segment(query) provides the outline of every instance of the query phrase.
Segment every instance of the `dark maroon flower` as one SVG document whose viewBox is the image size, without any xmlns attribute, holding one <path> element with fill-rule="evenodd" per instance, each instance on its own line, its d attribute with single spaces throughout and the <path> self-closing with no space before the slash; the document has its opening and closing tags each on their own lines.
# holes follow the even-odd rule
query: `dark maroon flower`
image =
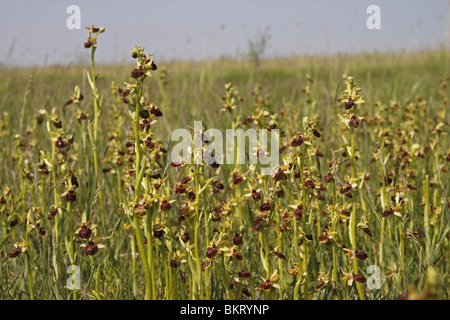
<svg viewBox="0 0 450 320">
<path fill-rule="evenodd" d="M 162 211 L 166 211 L 171 209 L 172 207 L 171 203 L 166 200 L 163 200 L 161 203 L 160 208 Z"/>
<path fill-rule="evenodd" d="M 170 266 L 173 268 L 178 268 L 176 267 L 180 266 L 181 262 L 179 260 L 173 259 L 170 261 Z"/>
<path fill-rule="evenodd" d="M 286 177 L 286 176 L 283 170 L 280 168 L 276 174 L 275 172 L 274 179 L 275 181 L 279 181 L 287 178 Z"/>
<path fill-rule="evenodd" d="M 315 188 L 315 183 L 311 180 L 306 180 L 304 184 L 305 188 L 307 189 L 311 189 Z"/>
<path fill-rule="evenodd" d="M 10 258 L 14 258 L 21 254 L 22 253 L 22 249 L 19 247 L 15 248 L 8 254 L 9 259 Z"/>
<path fill-rule="evenodd" d="M 348 110 L 352 108 L 355 104 L 353 100 L 352 99 L 348 99 L 348 101 L 344 103 L 345 110 Z"/>
<path fill-rule="evenodd" d="M 264 290 L 265 291 L 270 291 L 272 287 L 272 283 L 271 283 L 270 279 L 267 279 L 260 284 L 260 289 Z"/>
<path fill-rule="evenodd" d="M 316 129 L 312 129 L 312 131 L 313 135 L 317 137 L 318 138 L 322 137 L 321 136 L 321 135 Z"/>
<path fill-rule="evenodd" d="M 164 231 L 164 227 L 162 225 L 158 224 L 154 226 L 153 234 L 154 238 L 155 238 L 159 239 L 163 237 L 165 233 Z"/>
<path fill-rule="evenodd" d="M 271 206 L 269 202 L 267 202 L 263 203 L 260 207 L 260 211 L 269 211 L 271 210 Z"/>
<path fill-rule="evenodd" d="M 55 143 L 55 146 L 59 149 L 61 149 L 67 146 L 67 143 L 60 137 L 58 137 Z"/>
<path fill-rule="evenodd" d="M 183 177 L 180 182 L 180 183 L 185 184 L 189 182 L 190 180 L 191 182 L 191 178 L 188 176 L 184 177 Z"/>
<path fill-rule="evenodd" d="M 243 256 L 241 252 L 237 251 L 233 251 L 232 256 L 238 260 L 241 261 L 243 260 Z"/>
<path fill-rule="evenodd" d="M 244 278 L 245 279 L 250 278 L 251 275 L 250 272 L 244 271 L 240 271 L 239 270 L 238 275 L 240 278 Z"/>
<path fill-rule="evenodd" d="M 286 260 L 285 254 L 284 256 L 281 252 L 279 252 L 275 251 L 274 254 L 275 256 L 282 260 Z"/>
<path fill-rule="evenodd" d="M 41 226 L 40 226 L 36 229 L 38 229 L 38 232 L 40 236 L 45 236 L 46 234 L 45 228 Z"/>
<path fill-rule="evenodd" d="M 248 289 L 247 288 L 243 288 L 242 291 L 242 292 L 246 297 L 250 297 L 251 295 Z"/>
<path fill-rule="evenodd" d="M 325 284 L 324 280 L 320 279 L 317 283 L 315 287 L 317 289 L 315 290 L 320 290 L 324 285 Z"/>
<path fill-rule="evenodd" d="M 294 217 L 298 220 L 300 219 L 303 213 L 303 207 L 299 205 L 298 205 L 296 209 L 294 211 Z"/>
<path fill-rule="evenodd" d="M 71 190 L 68 190 L 65 196 L 66 201 L 70 203 L 76 201 L 76 195 L 75 191 Z"/>
<path fill-rule="evenodd" d="M 243 181 L 243 177 L 242 177 L 238 174 L 233 174 L 232 176 L 233 184 L 235 185 L 239 184 Z"/>
<path fill-rule="evenodd" d="M 342 215 L 347 216 L 345 217 L 350 217 L 351 214 L 349 214 L 351 213 L 345 210 L 343 210 L 339 213 Z"/>
<path fill-rule="evenodd" d="M 367 255 L 364 251 L 356 251 L 355 255 L 356 257 L 357 258 L 361 260 L 363 260 L 367 259 L 368 256 Z"/>
<path fill-rule="evenodd" d="M 391 209 L 387 209 L 389 210 L 385 210 L 382 215 L 382 217 L 386 218 L 387 217 L 393 214 L 393 210 Z"/>
<path fill-rule="evenodd" d="M 340 193 L 342 194 L 346 193 L 352 189 L 352 188 L 351 184 L 347 183 L 347 184 L 342 185 L 340 189 Z"/>
<path fill-rule="evenodd" d="M 366 278 L 362 275 L 358 273 L 359 274 L 353 275 L 353 279 L 358 282 L 360 283 L 364 283 L 366 282 Z"/>
<path fill-rule="evenodd" d="M 207 250 L 206 254 L 207 258 L 212 259 L 218 254 L 218 250 L 215 244 L 214 243 L 212 247 L 208 247 Z"/>
<path fill-rule="evenodd" d="M 243 244 L 243 237 L 241 236 L 237 233 L 235 233 L 233 240 L 233 245 L 238 246 Z"/>
<path fill-rule="evenodd" d="M 181 237 L 182 240 L 184 240 L 182 241 L 186 243 L 187 242 L 190 240 L 190 236 L 188 232 L 185 232 Z"/>
<path fill-rule="evenodd" d="M 89 256 L 91 256 L 95 255 L 98 251 L 98 246 L 92 241 L 90 241 L 88 245 L 85 248 L 85 254 Z"/>
<path fill-rule="evenodd" d="M 157 117 L 159 117 L 163 116 L 163 114 L 159 108 L 155 106 L 153 106 L 150 111 L 150 113 Z"/>
<path fill-rule="evenodd" d="M 350 125 L 355 128 L 358 128 L 360 124 L 360 122 L 359 118 L 358 118 L 354 116 L 352 116 L 349 122 Z"/>
<path fill-rule="evenodd" d="M 134 77 L 132 78 L 137 79 L 143 76 L 144 75 L 144 71 L 141 69 L 136 69 L 135 67 L 131 73 L 131 77 Z"/>
<path fill-rule="evenodd" d="M 261 193 L 256 191 L 256 190 L 253 189 L 251 195 L 252 199 L 255 201 L 257 201 L 261 200 Z"/>
<path fill-rule="evenodd" d="M 362 231 L 368 235 L 368 236 L 372 236 L 373 235 L 370 228 L 369 227 L 365 227 L 361 229 L 364 230 Z"/>
<path fill-rule="evenodd" d="M 92 233 L 92 230 L 85 225 L 83 225 L 82 227 L 81 225 L 81 229 L 78 233 L 78 236 L 82 239 L 89 239 Z"/>
<path fill-rule="evenodd" d="M 298 147 L 302 145 L 304 140 L 302 136 L 301 136 L 297 138 L 294 138 L 291 142 L 291 146 L 296 147 Z"/>
</svg>

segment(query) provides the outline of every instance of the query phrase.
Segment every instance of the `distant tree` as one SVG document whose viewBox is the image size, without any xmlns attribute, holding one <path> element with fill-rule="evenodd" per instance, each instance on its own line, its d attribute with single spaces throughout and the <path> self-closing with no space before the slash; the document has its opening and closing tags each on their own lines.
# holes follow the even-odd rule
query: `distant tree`
<svg viewBox="0 0 450 320">
<path fill-rule="evenodd" d="M 269 33 L 270 28 L 269 26 L 262 32 L 258 31 L 256 37 L 252 40 L 253 39 L 248 39 L 248 56 L 250 60 L 251 60 L 255 67 L 258 67 L 262 56 L 267 48 L 268 44 L 269 39 L 270 40 L 271 36 Z"/>
</svg>

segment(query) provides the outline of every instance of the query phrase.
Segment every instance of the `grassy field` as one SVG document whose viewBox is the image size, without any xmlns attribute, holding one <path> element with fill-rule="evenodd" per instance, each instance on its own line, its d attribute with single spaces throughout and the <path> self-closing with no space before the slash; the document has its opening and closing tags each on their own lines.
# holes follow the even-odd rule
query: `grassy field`
<svg viewBox="0 0 450 320">
<path fill-rule="evenodd" d="M 130 55 L 130 65 L 74 66 L 0 70 L 0 280 L 0 299 L 431 299 L 449 299 L 449 163 L 450 159 L 448 99 L 449 52 L 343 55 L 262 60 L 257 68 L 249 61 L 158 62 L 136 48 L 133 54 L 143 69 L 138 68 Z M 205 128 L 281 129 L 280 167 L 270 176 L 260 176 L 258 166 L 223 164 L 217 168 L 206 164 L 174 166 L 170 158 L 170 134 L 174 129 L 194 127 L 194 120 L 202 121 Z M 95 38 L 85 53 L 95 55 Z M 138 74 L 150 70 L 152 77 Z M 124 82 L 130 83 L 128 96 Z"/>
</svg>

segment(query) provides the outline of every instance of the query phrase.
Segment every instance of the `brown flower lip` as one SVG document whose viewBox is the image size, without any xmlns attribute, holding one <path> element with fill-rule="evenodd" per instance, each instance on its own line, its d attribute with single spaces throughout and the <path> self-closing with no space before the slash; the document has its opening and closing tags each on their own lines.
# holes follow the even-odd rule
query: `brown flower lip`
<svg viewBox="0 0 450 320">
<path fill-rule="evenodd" d="M 92 233 L 92 230 L 85 225 L 83 225 L 82 227 L 81 225 L 81 229 L 78 233 L 78 236 L 82 239 L 89 239 Z"/>
<path fill-rule="evenodd" d="M 345 184 L 341 187 L 340 192 L 342 194 L 346 193 L 352 189 L 352 186 L 351 185 L 347 183 L 348 184 Z"/>
<path fill-rule="evenodd" d="M 233 174 L 232 176 L 233 184 L 235 185 L 239 184 L 243 181 L 243 177 L 242 177 L 238 174 Z"/>
<path fill-rule="evenodd" d="M 233 240 L 233 244 L 234 246 L 238 246 L 243 244 L 243 237 L 241 236 L 237 233 L 235 233 Z"/>
<path fill-rule="evenodd" d="M 358 282 L 360 283 L 364 283 L 366 282 L 366 278 L 362 275 L 358 273 L 359 274 L 353 275 L 353 279 Z"/>
<path fill-rule="evenodd" d="M 276 257 L 282 260 L 286 260 L 286 259 L 285 255 L 280 252 L 275 251 L 274 254 Z"/>
<path fill-rule="evenodd" d="M 92 241 L 90 241 L 88 245 L 85 248 L 85 254 L 89 256 L 91 256 L 95 255 L 98 251 L 98 246 Z"/>
<path fill-rule="evenodd" d="M 181 238 L 183 241 L 184 242 L 188 242 L 190 240 L 190 236 L 188 232 L 185 232 L 181 237 Z"/>
<path fill-rule="evenodd" d="M 260 289 L 264 290 L 265 291 L 270 291 L 272 287 L 272 283 L 271 283 L 270 279 L 267 279 L 260 284 Z"/>
<path fill-rule="evenodd" d="M 132 78 L 137 79 L 143 76 L 144 75 L 144 71 L 141 69 L 136 69 L 135 67 L 131 73 L 131 77 L 134 77 Z"/>
<path fill-rule="evenodd" d="M 206 254 L 207 258 L 212 259 L 218 254 L 218 250 L 215 244 L 211 247 L 208 247 L 207 250 Z"/>
<path fill-rule="evenodd" d="M 275 181 L 279 181 L 287 178 L 286 177 L 286 176 L 283 170 L 280 168 L 276 174 L 274 175 L 274 179 Z"/>
<path fill-rule="evenodd" d="M 15 248 L 8 254 L 9 259 L 10 258 L 14 258 L 21 254 L 22 253 L 22 249 L 19 247 Z"/>
<path fill-rule="evenodd" d="M 256 190 L 253 189 L 251 195 L 252 199 L 255 201 L 257 201 L 261 200 L 261 193 L 256 191 Z"/>
<path fill-rule="evenodd" d="M 352 116 L 349 122 L 350 125 L 355 128 L 358 128 L 360 124 L 360 120 L 357 117 L 353 116 Z"/>
<path fill-rule="evenodd" d="M 73 190 L 69 190 L 69 192 L 68 190 L 65 196 L 66 201 L 70 203 L 76 201 L 76 194 Z"/>
<path fill-rule="evenodd" d="M 172 207 L 171 203 L 166 200 L 163 200 L 161 203 L 160 208 L 162 211 L 166 211 L 171 209 Z"/>
<path fill-rule="evenodd" d="M 268 202 L 263 203 L 260 207 L 260 211 L 270 211 L 271 209 L 271 204 Z"/>
<path fill-rule="evenodd" d="M 244 278 L 245 279 L 250 278 L 251 275 L 250 272 L 244 271 L 239 271 L 238 274 L 240 278 Z"/>
<path fill-rule="evenodd" d="M 355 104 L 353 100 L 352 99 L 348 99 L 348 101 L 344 103 L 345 110 L 348 110 L 352 108 Z"/>
<path fill-rule="evenodd" d="M 234 251 L 232 254 L 233 257 L 240 261 L 244 260 L 243 259 L 243 256 L 241 252 L 237 251 Z"/>
<path fill-rule="evenodd" d="M 356 251 L 355 255 L 356 257 L 357 258 L 361 260 L 363 260 L 367 259 L 368 256 L 367 255 L 364 251 Z"/>
</svg>

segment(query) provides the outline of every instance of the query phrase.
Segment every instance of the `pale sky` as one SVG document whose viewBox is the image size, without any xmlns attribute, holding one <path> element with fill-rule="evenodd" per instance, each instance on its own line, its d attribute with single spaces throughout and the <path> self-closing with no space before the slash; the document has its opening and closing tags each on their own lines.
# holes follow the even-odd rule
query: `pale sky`
<svg viewBox="0 0 450 320">
<path fill-rule="evenodd" d="M 268 26 L 271 37 L 264 57 L 310 54 L 332 54 L 337 52 L 384 51 L 413 50 L 434 48 L 443 43 L 445 27 L 450 23 L 448 0 L 318 0 L 310 1 L 288 0 L 230 0 L 226 1 L 178 0 L 150 1 L 78 0 L 2 1 L 0 10 L 0 64 L 11 66 L 26 66 L 59 63 L 65 64 L 87 61 L 90 51 L 82 47 L 86 37 L 83 26 L 92 25 L 106 28 L 106 32 L 99 37 L 99 47 L 96 61 L 108 63 L 129 61 L 132 48 L 136 45 L 145 46 L 149 52 L 153 52 L 158 60 L 189 60 L 212 59 L 222 56 L 234 57 L 245 54 L 248 49 L 247 39 L 253 39 Z M 366 21 L 369 16 L 366 12 L 367 6 L 375 4 L 381 8 L 381 30 L 367 30 Z M 74 4 L 81 8 L 81 30 L 70 30 L 66 27 L 67 7 Z"/>
</svg>

